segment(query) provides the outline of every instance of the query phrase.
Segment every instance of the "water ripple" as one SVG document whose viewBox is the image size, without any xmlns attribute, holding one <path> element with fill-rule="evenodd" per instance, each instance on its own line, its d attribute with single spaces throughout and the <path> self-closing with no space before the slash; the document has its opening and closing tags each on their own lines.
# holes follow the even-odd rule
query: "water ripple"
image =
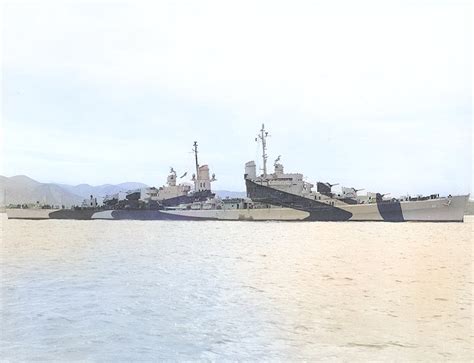
<svg viewBox="0 0 474 363">
<path fill-rule="evenodd" d="M 0 357 L 8 361 L 53 360 L 131 361 L 178 360 L 274 360 L 278 361 L 357 360 L 430 361 L 444 359 L 467 362 L 473 357 L 472 310 L 472 217 L 465 224 L 301 223 L 190 222 L 156 221 L 32 221 L 4 220 L 1 250 L 0 323 Z"/>
</svg>

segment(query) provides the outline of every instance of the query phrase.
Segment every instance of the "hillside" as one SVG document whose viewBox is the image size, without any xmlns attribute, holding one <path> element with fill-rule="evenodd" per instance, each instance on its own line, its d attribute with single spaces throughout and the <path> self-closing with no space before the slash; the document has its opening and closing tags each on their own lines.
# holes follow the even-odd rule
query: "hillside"
<svg viewBox="0 0 474 363">
<path fill-rule="evenodd" d="M 23 175 L 10 177 L 0 176 L 0 206 L 7 206 L 11 204 L 25 204 L 40 202 L 41 204 L 62 205 L 69 207 L 73 205 L 80 205 L 84 199 L 92 195 L 96 196 L 99 200 L 108 194 L 113 194 L 122 191 L 138 189 L 146 186 L 144 183 L 128 182 L 115 185 L 108 184 L 97 186 L 92 186 L 88 184 L 71 185 L 50 183 L 42 183 Z"/>
<path fill-rule="evenodd" d="M 214 191 L 216 195 L 220 197 L 221 198 L 245 198 L 246 196 L 246 192 L 239 192 L 223 190 L 216 190 L 218 191 Z"/>
<path fill-rule="evenodd" d="M 88 184 L 80 184 L 75 186 L 63 184 L 57 184 L 62 188 L 72 193 L 80 196 L 84 198 L 89 198 L 90 195 L 93 195 L 97 197 L 103 197 L 123 191 L 135 190 L 147 187 L 147 185 L 143 183 L 133 182 L 126 182 L 115 185 L 111 184 L 106 184 L 97 186 L 93 186 Z"/>
<path fill-rule="evenodd" d="M 0 205 L 4 206 L 11 204 L 34 203 L 39 202 L 43 204 L 63 205 L 68 206 L 75 204 L 80 204 L 84 198 L 68 191 L 55 184 L 49 183 L 41 183 L 21 174 L 20 176 L 6 177 L 0 175 Z"/>
</svg>

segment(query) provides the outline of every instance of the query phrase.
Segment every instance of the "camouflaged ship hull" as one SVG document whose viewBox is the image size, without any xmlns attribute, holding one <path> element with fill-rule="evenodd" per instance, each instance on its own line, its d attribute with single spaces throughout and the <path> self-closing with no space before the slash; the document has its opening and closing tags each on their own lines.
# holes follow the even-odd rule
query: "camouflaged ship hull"
<svg viewBox="0 0 474 363">
<path fill-rule="evenodd" d="M 34 220 L 45 219 L 100 220 L 230 220 L 253 221 L 376 221 L 399 222 L 409 221 L 430 222 L 462 222 L 464 218 L 464 213 L 469 196 L 458 196 L 419 201 L 393 202 L 384 202 L 369 204 L 361 204 L 338 206 L 333 206 L 306 198 L 293 195 L 282 195 L 281 192 L 257 185 L 255 188 L 251 186 L 248 194 L 257 193 L 254 198 L 274 206 L 270 208 L 233 209 L 163 210 L 128 209 L 118 210 L 98 210 L 88 209 L 80 210 L 24 209 L 7 209 L 8 219 L 30 219 Z"/>
</svg>

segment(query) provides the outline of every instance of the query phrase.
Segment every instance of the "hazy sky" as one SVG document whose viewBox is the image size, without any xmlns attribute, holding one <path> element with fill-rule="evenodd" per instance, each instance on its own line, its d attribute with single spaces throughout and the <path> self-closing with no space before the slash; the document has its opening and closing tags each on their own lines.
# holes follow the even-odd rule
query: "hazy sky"
<svg viewBox="0 0 474 363">
<path fill-rule="evenodd" d="M 193 160 L 191 152 L 193 140 L 199 141 L 201 164 L 207 163 L 218 179 L 214 189 L 244 190 L 244 162 L 260 157 L 254 138 L 263 121 L 271 133 L 269 144 L 270 164 L 280 153 L 287 172 L 303 172 L 311 183 L 320 180 L 397 195 L 438 192 L 443 194 L 472 192 L 472 73 L 472 12 L 470 1 L 336 1 L 45 1 L 35 3 L 8 1 L 2 5 L 2 93 L 3 175 L 25 174 L 44 182 L 100 184 L 139 181 L 158 186 L 164 184 L 170 165 L 180 172 L 192 172 Z"/>
</svg>

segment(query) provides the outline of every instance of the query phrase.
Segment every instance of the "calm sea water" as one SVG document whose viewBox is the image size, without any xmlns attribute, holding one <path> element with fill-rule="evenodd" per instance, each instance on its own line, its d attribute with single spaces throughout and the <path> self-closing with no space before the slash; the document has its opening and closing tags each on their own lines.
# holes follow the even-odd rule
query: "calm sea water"
<svg viewBox="0 0 474 363">
<path fill-rule="evenodd" d="M 411 360 L 470 360 L 473 356 L 473 276 L 472 235 L 474 219 L 469 216 L 464 224 L 422 223 L 300 223 L 125 221 L 31 221 L 8 220 L 2 214 L 1 277 L 0 358 L 7 360 L 217 360 L 226 359 L 265 360 L 366 360 L 370 359 Z"/>
</svg>

